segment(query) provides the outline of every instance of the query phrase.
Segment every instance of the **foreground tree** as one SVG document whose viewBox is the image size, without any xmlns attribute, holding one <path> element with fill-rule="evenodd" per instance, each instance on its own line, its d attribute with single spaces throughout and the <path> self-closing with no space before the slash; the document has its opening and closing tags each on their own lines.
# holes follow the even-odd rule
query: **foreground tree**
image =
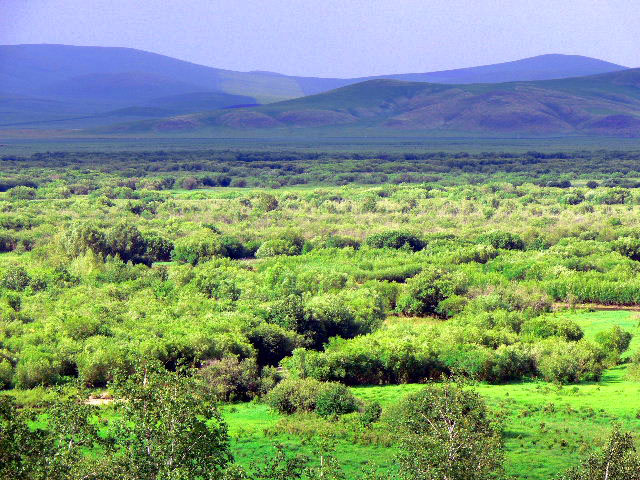
<svg viewBox="0 0 640 480">
<path fill-rule="evenodd" d="M 621 432 L 617 427 L 612 433 L 605 447 L 599 452 L 592 455 L 580 466 L 571 470 L 557 479 L 559 480 L 640 480 L 640 457 L 636 451 L 631 433 Z"/>
<path fill-rule="evenodd" d="M 132 375 L 118 377 L 111 387 L 116 396 L 110 420 L 101 419 L 99 408 L 83 404 L 86 395 L 60 402 L 46 410 L 46 415 L 38 417 L 26 410 L 20 412 L 10 397 L 0 396 L 0 480 L 220 480 L 232 460 L 226 426 L 214 405 L 210 402 L 196 378 L 186 374 L 168 372 L 162 366 L 143 367 Z"/>
<path fill-rule="evenodd" d="M 442 385 L 429 385 L 421 391 L 406 398 L 400 405 L 395 417 L 402 449 L 399 459 L 402 480 L 482 480 L 499 478 L 502 474 L 503 453 L 499 428 L 490 417 L 487 407 L 481 397 L 474 392 L 448 382 Z"/>
<path fill-rule="evenodd" d="M 133 376 L 117 379 L 112 388 L 119 401 L 115 402 L 116 419 L 108 425 L 114 446 L 110 462 L 111 472 L 118 472 L 118 479 L 135 480 L 188 480 L 192 479 L 215 480 L 223 477 L 223 472 L 232 459 L 226 425 L 214 405 L 207 399 L 192 376 L 168 372 L 161 367 L 146 367 L 139 369 Z"/>
</svg>

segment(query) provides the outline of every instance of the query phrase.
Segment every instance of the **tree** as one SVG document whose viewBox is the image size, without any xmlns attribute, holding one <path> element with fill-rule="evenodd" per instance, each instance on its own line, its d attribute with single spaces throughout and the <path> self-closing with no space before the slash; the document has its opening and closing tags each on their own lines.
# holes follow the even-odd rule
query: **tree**
<svg viewBox="0 0 640 480">
<path fill-rule="evenodd" d="M 399 459 L 401 478 L 408 480 L 480 480 L 497 478 L 502 472 L 503 455 L 500 431 L 490 417 L 485 403 L 477 393 L 448 382 L 443 385 L 429 385 L 421 391 L 408 397 L 400 403 L 395 419 L 401 445 Z"/>
<path fill-rule="evenodd" d="M 563 475 L 559 476 L 557 480 L 640 480 L 640 457 L 637 453 L 631 433 L 622 432 L 616 427 L 613 431 L 605 447 L 599 452 L 592 455 L 580 466 L 572 469 Z"/>
<path fill-rule="evenodd" d="M 95 425 L 89 422 L 94 409 L 75 400 L 62 401 L 47 410 L 48 423 L 47 428 L 30 428 L 29 424 L 35 420 L 34 413 L 27 411 L 19 411 L 11 397 L 0 396 L 0 480 L 66 480 L 84 477 L 86 461 L 83 450 L 103 441 L 98 435 Z"/>
<path fill-rule="evenodd" d="M 44 467 L 44 453 L 46 449 L 46 437 L 45 432 L 38 430 L 33 431 L 29 428 L 24 414 L 19 412 L 13 398 L 8 396 L 0 396 L 0 480 L 7 480 L 11 479 L 18 480 L 28 479 L 36 477 L 35 473 Z"/>
<path fill-rule="evenodd" d="M 118 400 L 114 404 L 117 415 L 109 427 L 113 437 L 115 453 L 111 456 L 112 470 L 121 474 L 120 478 L 128 480 L 184 480 L 198 478 L 205 480 L 221 479 L 225 469 L 232 459 L 226 425 L 215 407 L 205 396 L 204 391 L 187 372 L 174 373 L 168 372 L 159 366 L 144 366 L 131 376 L 117 378 L 112 388 Z"/>
</svg>

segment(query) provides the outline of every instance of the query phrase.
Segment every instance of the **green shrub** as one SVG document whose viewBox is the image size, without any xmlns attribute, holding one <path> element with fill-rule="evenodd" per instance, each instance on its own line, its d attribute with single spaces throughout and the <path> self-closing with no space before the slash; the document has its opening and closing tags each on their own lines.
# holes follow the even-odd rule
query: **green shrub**
<svg viewBox="0 0 640 480">
<path fill-rule="evenodd" d="M 305 242 L 304 238 L 297 234 L 292 232 L 285 232 L 272 239 L 268 240 L 262 243 L 254 255 L 258 258 L 264 258 L 282 255 L 290 256 L 299 255 L 303 252 Z"/>
<path fill-rule="evenodd" d="M 619 355 L 625 352 L 629 348 L 633 335 L 616 325 L 609 330 L 598 332 L 594 340 L 603 347 L 607 351 Z"/>
<path fill-rule="evenodd" d="M 266 323 L 261 323 L 248 332 L 247 337 L 257 352 L 257 359 L 259 366 L 275 366 L 285 357 L 290 355 L 300 341 L 295 333 L 287 330 L 278 325 Z"/>
<path fill-rule="evenodd" d="M 374 423 L 378 422 L 382 414 L 382 409 L 381 405 L 377 402 L 370 402 L 365 405 L 362 412 L 361 417 L 361 422 L 366 426 L 370 425 Z"/>
<path fill-rule="evenodd" d="M 318 244 L 320 248 L 352 248 L 357 250 L 360 246 L 360 242 L 352 238 L 333 235 Z"/>
<path fill-rule="evenodd" d="M 388 231 L 374 234 L 367 237 L 365 241 L 366 245 L 373 248 L 385 248 L 400 249 L 405 248 L 415 252 L 424 248 L 425 244 L 421 239 L 414 235 L 406 232 L 398 231 Z"/>
<path fill-rule="evenodd" d="M 292 414 L 298 412 L 310 412 L 314 410 L 316 405 L 316 400 L 321 387 L 322 383 L 313 379 L 291 379 L 284 380 L 274 387 L 265 397 L 265 402 L 272 408 L 283 414 Z"/>
<path fill-rule="evenodd" d="M 497 249 L 492 245 L 481 244 L 462 249 L 454 253 L 452 259 L 452 263 L 459 264 L 474 262 L 483 264 L 497 257 L 499 253 Z"/>
<path fill-rule="evenodd" d="M 594 202 L 606 205 L 624 204 L 631 198 L 631 194 L 629 190 L 623 188 L 617 187 L 599 191 L 593 195 L 593 200 Z"/>
<path fill-rule="evenodd" d="M 4 233 L 0 232 L 0 253 L 10 252 L 16 249 L 18 243 L 18 239 L 13 235 L 8 233 Z"/>
<path fill-rule="evenodd" d="M 581 203 L 585 200 L 585 195 L 580 191 L 574 191 L 570 193 L 561 198 L 561 202 L 564 203 L 568 205 L 577 205 Z"/>
<path fill-rule="evenodd" d="M 22 266 L 16 265 L 12 265 L 6 269 L 3 273 L 0 283 L 3 287 L 12 290 L 21 291 L 31 284 L 31 277 Z"/>
<path fill-rule="evenodd" d="M 341 415 L 351 413 L 357 411 L 359 406 L 359 402 L 356 398 L 346 386 L 339 383 L 327 383 L 322 386 L 319 391 L 316 399 L 315 412 L 322 416 Z"/>
<path fill-rule="evenodd" d="M 632 237 L 622 237 L 612 243 L 612 249 L 620 254 L 632 259 L 636 261 L 640 261 L 640 239 Z"/>
<path fill-rule="evenodd" d="M 605 368 L 604 361 L 607 353 L 600 347 L 590 342 L 583 340 L 576 342 L 567 342 L 560 340 L 550 339 L 536 345 L 534 349 L 534 356 L 538 373 L 547 381 L 564 384 L 585 381 L 595 381 L 599 380 Z"/>
<path fill-rule="evenodd" d="M 195 265 L 215 257 L 227 257 L 228 253 L 221 239 L 220 235 L 213 234 L 207 230 L 202 230 L 186 237 L 176 240 L 171 255 L 172 260 L 184 263 L 188 263 Z"/>
<path fill-rule="evenodd" d="M 520 344 L 502 345 L 495 350 L 492 355 L 490 368 L 487 374 L 486 380 L 492 383 L 500 383 L 523 379 L 528 376 L 533 376 L 535 373 L 535 362 L 530 347 Z"/>
<path fill-rule="evenodd" d="M 261 193 L 253 200 L 253 204 L 258 211 L 267 212 L 272 211 L 278 208 L 279 203 L 275 196 L 267 193 Z"/>
<path fill-rule="evenodd" d="M 455 294 L 461 293 L 463 287 L 461 279 L 451 273 L 444 270 L 432 267 L 427 267 L 414 277 L 407 280 L 405 288 L 398 300 L 398 310 L 407 315 L 433 315 L 437 313 L 439 303 Z"/>
<path fill-rule="evenodd" d="M 521 328 L 521 334 L 526 335 L 530 335 L 542 339 L 548 338 L 553 336 L 562 338 L 568 341 L 577 341 L 583 338 L 584 334 L 579 325 L 570 319 L 547 317 L 536 317 L 526 321 Z"/>
<path fill-rule="evenodd" d="M 110 229 L 106 236 L 106 243 L 108 251 L 110 255 L 117 255 L 125 262 L 131 261 L 135 263 L 141 263 L 146 252 L 147 246 L 145 239 L 136 226 L 130 223 L 121 223 Z"/>
<path fill-rule="evenodd" d="M 13 383 L 14 369 L 12 364 L 6 359 L 0 357 L 0 390 L 8 389 L 12 387 Z"/>
<path fill-rule="evenodd" d="M 273 240 L 268 240 L 262 243 L 260 247 L 256 252 L 256 258 L 267 258 L 281 255 L 290 256 L 298 255 L 302 252 L 297 246 L 283 239 L 275 239 Z"/>
<path fill-rule="evenodd" d="M 246 359 L 240 360 L 236 357 L 226 357 L 219 360 L 207 361 L 199 371 L 199 374 L 202 378 L 216 401 L 231 402 L 244 401 L 248 401 L 252 399 L 258 394 L 260 387 L 260 380 L 258 371 L 258 367 L 254 359 Z"/>
<path fill-rule="evenodd" d="M 15 372 L 15 383 L 17 387 L 27 389 L 39 386 L 50 386 L 59 383 L 61 379 L 62 367 L 62 363 L 58 355 L 43 348 L 33 346 L 29 346 L 21 352 Z"/>
<path fill-rule="evenodd" d="M 497 249 L 516 250 L 524 250 L 525 245 L 523 240 L 518 235 L 506 232 L 495 231 L 480 237 L 480 242 L 489 244 L 490 245 Z"/>
<path fill-rule="evenodd" d="M 119 371 L 123 372 L 132 370 L 133 358 L 135 358 L 135 354 L 129 353 L 125 347 L 114 342 L 111 337 L 98 335 L 90 337 L 85 344 L 83 351 L 78 354 L 76 358 L 79 379 L 86 386 L 90 388 L 96 388 L 105 387 L 114 378 L 114 374 Z"/>
<path fill-rule="evenodd" d="M 10 198 L 17 200 L 30 200 L 35 199 L 37 193 L 36 189 L 28 186 L 21 185 L 11 188 L 7 192 Z"/>
<path fill-rule="evenodd" d="M 292 414 L 298 412 L 311 412 L 315 411 L 322 416 L 332 415 L 339 415 L 354 412 L 359 408 L 359 402 L 346 386 L 338 383 L 328 382 L 322 382 L 312 379 L 291 379 L 284 380 L 271 390 L 265 398 L 266 404 L 283 414 Z"/>
<path fill-rule="evenodd" d="M 106 256 L 109 252 L 107 245 L 106 237 L 105 233 L 96 226 L 90 223 L 79 223 L 72 226 L 66 233 L 64 240 L 64 246 L 66 250 L 71 257 L 78 257 L 83 255 L 90 250 L 99 255 Z"/>
<path fill-rule="evenodd" d="M 151 264 L 154 262 L 166 262 L 171 260 L 171 254 L 174 248 L 173 243 L 157 234 L 153 233 L 144 235 L 144 242 L 146 246 L 144 253 L 144 263 Z"/>
<path fill-rule="evenodd" d="M 228 260 L 211 260 L 199 265 L 194 271 L 193 284 L 199 292 L 211 298 L 218 300 L 236 301 L 240 298 L 241 290 L 239 286 L 239 279 L 244 272 L 240 269 L 230 264 Z"/>
</svg>

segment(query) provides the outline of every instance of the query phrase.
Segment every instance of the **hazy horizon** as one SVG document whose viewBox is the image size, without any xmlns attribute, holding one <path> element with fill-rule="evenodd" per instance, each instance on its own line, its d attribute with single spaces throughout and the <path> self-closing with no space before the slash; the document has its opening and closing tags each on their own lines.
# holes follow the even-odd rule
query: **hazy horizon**
<svg viewBox="0 0 640 480">
<path fill-rule="evenodd" d="M 583 55 L 634 68 L 640 66 L 636 25 L 640 12 L 640 6 L 634 1 L 617 0 L 604 2 L 591 0 L 558 2 L 550 0 L 541 0 L 532 5 L 493 0 L 480 3 L 471 1 L 355 0 L 348 3 L 332 0 L 319 4 L 305 0 L 246 1 L 240 4 L 231 0 L 191 0 L 180 4 L 159 0 L 142 0 L 133 4 L 125 0 L 34 0 L 28 3 L 18 0 L 0 0 L 0 44 L 56 44 L 135 48 L 213 67 L 241 71 L 267 71 L 291 75 L 345 78 L 396 73 L 428 72 L 494 64 L 547 54 Z"/>
</svg>

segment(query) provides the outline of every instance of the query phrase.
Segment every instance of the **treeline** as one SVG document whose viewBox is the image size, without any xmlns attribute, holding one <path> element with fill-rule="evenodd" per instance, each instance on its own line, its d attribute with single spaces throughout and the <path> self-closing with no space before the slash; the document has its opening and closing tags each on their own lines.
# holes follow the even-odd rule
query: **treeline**
<svg viewBox="0 0 640 480">
<path fill-rule="evenodd" d="M 515 183 L 532 182 L 537 184 L 565 188 L 571 187 L 573 181 L 591 181 L 609 187 L 638 188 L 640 173 L 640 153 L 607 151 L 556 153 L 529 152 L 521 154 L 488 152 L 476 154 L 462 153 L 408 153 L 404 154 L 374 153 L 326 153 L 258 151 L 250 152 L 204 150 L 200 151 L 112 152 L 47 152 L 24 156 L 6 155 L 0 158 L 0 166 L 6 178 L 0 180 L 0 192 L 17 185 L 41 186 L 52 181 L 50 172 L 65 179 L 71 184 L 81 182 L 79 188 L 94 190 L 101 176 L 132 179 L 155 189 L 178 188 L 190 189 L 212 187 L 277 187 L 308 184 L 342 185 L 347 184 L 422 183 L 461 184 L 486 182 L 487 178 L 508 180 Z"/>
</svg>

